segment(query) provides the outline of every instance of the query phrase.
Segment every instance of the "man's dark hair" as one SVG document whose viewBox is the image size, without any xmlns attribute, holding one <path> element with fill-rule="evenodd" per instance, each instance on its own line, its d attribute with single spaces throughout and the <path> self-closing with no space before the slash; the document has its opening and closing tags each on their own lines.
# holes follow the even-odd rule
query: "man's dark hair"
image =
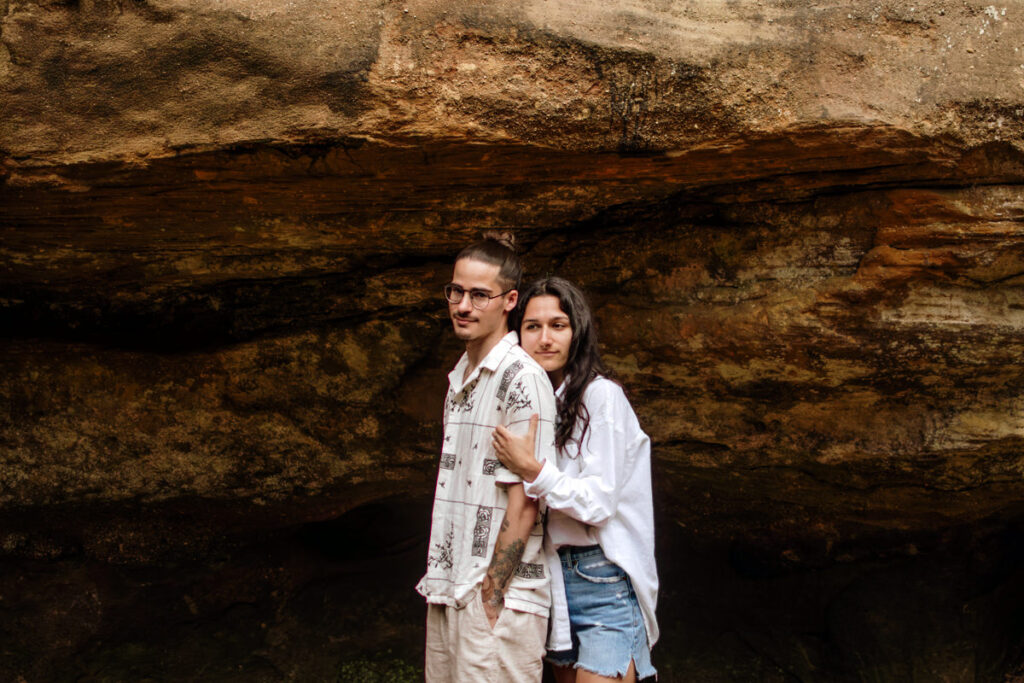
<svg viewBox="0 0 1024 683">
<path fill-rule="evenodd" d="M 519 289 L 522 277 L 522 266 L 519 258 L 516 253 L 513 234 L 507 233 L 500 233 L 493 231 L 484 232 L 481 240 L 468 246 L 461 251 L 456 258 L 456 262 L 463 259 L 468 258 L 483 262 L 492 265 L 499 266 L 498 279 L 504 290 Z"/>
</svg>

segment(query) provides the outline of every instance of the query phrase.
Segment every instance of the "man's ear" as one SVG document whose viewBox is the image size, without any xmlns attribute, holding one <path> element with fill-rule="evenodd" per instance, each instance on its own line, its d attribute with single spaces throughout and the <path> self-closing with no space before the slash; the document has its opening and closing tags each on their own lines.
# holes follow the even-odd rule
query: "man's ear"
<svg viewBox="0 0 1024 683">
<path fill-rule="evenodd" d="M 517 303 L 518 299 L 518 290 L 513 289 L 509 293 L 504 307 L 504 311 L 508 313 L 512 311 L 515 307 Z"/>
</svg>

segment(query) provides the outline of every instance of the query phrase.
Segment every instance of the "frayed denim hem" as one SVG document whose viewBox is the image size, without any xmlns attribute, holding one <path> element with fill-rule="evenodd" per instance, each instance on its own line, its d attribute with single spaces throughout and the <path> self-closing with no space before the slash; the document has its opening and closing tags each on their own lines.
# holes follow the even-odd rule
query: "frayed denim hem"
<svg viewBox="0 0 1024 683">
<path fill-rule="evenodd" d="M 633 662 L 635 670 L 635 663 L 632 657 L 631 657 L 624 668 L 617 672 L 597 671 L 578 662 L 572 667 L 577 670 L 581 669 L 589 673 L 608 678 L 624 678 L 629 669 L 629 665 Z"/>
</svg>

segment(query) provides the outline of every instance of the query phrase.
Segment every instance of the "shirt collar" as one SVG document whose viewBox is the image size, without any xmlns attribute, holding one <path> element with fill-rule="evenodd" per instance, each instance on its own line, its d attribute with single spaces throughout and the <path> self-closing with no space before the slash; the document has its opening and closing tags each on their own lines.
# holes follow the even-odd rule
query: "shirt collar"
<svg viewBox="0 0 1024 683">
<path fill-rule="evenodd" d="M 519 342 L 517 332 L 511 330 L 493 347 L 479 365 L 480 368 L 485 368 L 492 372 L 496 370 L 505 356 L 512 347 L 516 346 Z"/>
<path fill-rule="evenodd" d="M 477 378 L 484 369 L 493 373 L 498 367 L 509 351 L 518 344 L 518 336 L 516 331 L 510 331 L 496 343 L 464 382 L 462 380 L 465 368 L 468 363 L 468 355 L 464 353 L 455 367 L 448 375 L 450 385 L 458 393 Z"/>
</svg>

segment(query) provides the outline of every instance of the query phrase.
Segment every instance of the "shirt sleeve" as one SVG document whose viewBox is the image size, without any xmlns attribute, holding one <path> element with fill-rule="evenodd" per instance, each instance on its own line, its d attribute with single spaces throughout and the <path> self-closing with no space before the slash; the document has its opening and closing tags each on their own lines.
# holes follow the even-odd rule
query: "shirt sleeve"
<svg viewBox="0 0 1024 683">
<path fill-rule="evenodd" d="M 589 427 L 580 447 L 580 453 L 575 456 L 584 459 L 579 476 L 572 477 L 561 471 L 551 462 L 546 462 L 536 480 L 525 484 L 525 492 L 533 498 L 543 498 L 549 508 L 556 509 L 585 524 L 600 526 L 615 514 L 620 493 L 631 468 L 625 425 L 632 411 L 620 387 L 609 382 L 604 386 L 586 393 L 585 402 L 590 418 Z M 569 445 L 571 455 L 578 446 L 575 441 Z"/>
<path fill-rule="evenodd" d="M 535 414 L 539 416 L 537 435 L 534 450 L 534 457 L 541 462 L 555 459 L 554 438 L 555 402 L 553 391 L 546 377 L 541 376 L 537 373 L 525 372 L 515 379 L 506 399 L 505 410 L 505 425 L 513 434 L 522 435 L 527 433 L 531 416 Z M 504 484 L 522 483 L 522 478 L 500 465 L 495 472 L 496 482 Z"/>
</svg>

